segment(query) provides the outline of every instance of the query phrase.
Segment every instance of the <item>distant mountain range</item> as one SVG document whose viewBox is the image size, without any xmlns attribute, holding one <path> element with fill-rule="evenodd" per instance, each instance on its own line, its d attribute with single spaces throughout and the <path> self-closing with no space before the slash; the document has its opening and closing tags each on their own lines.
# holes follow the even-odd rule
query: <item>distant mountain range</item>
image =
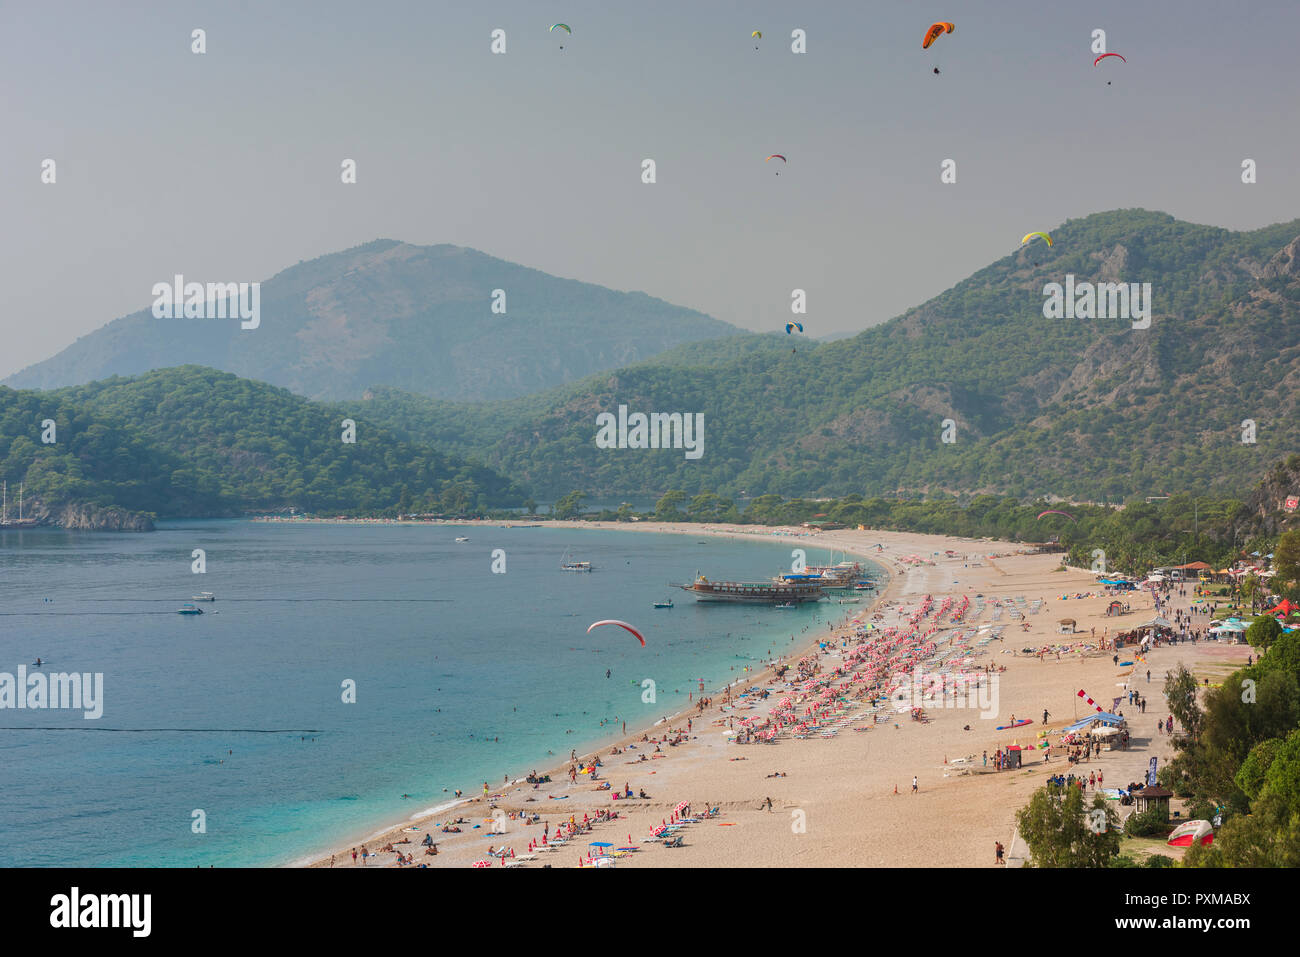
<svg viewBox="0 0 1300 957">
<path fill-rule="evenodd" d="M 1053 246 L 1035 241 L 900 317 L 848 339 L 788 349 L 781 337 L 746 336 L 682 350 L 521 400 L 474 404 L 434 401 L 397 390 L 373 392 L 367 414 L 408 438 L 488 462 L 545 500 L 579 489 L 598 499 L 656 496 L 669 489 L 792 496 L 994 494 L 1112 502 L 1179 491 L 1247 493 L 1268 464 L 1300 449 L 1300 220 L 1245 233 L 1181 222 L 1163 213 L 1126 209 L 1069 221 L 1052 230 Z M 642 412 L 701 412 L 705 419 L 705 452 L 697 461 L 677 451 L 596 448 L 597 416 L 621 405 Z M 1122 318 L 1046 318 L 1048 284 L 1149 283 L 1152 307 L 1149 329 Z"/>
<path fill-rule="evenodd" d="M 557 280 L 462 249 L 376 243 L 294 268 L 267 283 L 260 330 L 212 332 L 212 321 L 124 318 L 16 379 L 54 375 L 54 365 L 112 364 L 143 348 L 157 362 L 171 346 L 151 346 L 145 333 L 169 321 L 181 336 L 215 336 L 207 363 L 230 358 L 299 379 L 295 389 L 339 400 L 316 404 L 263 383 L 192 366 L 43 393 L 0 390 L 0 470 L 46 504 L 111 506 L 163 515 L 231 514 L 250 509 L 461 512 L 585 492 L 594 500 L 654 500 L 671 489 L 729 497 L 960 496 L 996 495 L 1110 503 L 1183 492 L 1244 496 L 1269 466 L 1300 448 L 1300 220 L 1243 233 L 1180 222 L 1162 213 L 1125 209 L 1067 222 L 1052 230 L 1053 246 L 1035 241 L 894 320 L 847 339 L 823 343 L 784 335 L 724 334 L 731 327 L 654 300 Z M 541 391 L 487 402 L 451 401 L 384 377 L 352 354 L 383 355 L 387 373 L 435 364 L 469 397 L 484 369 L 495 369 L 514 393 L 612 362 L 608 337 L 587 337 L 600 301 L 625 318 L 637 303 L 681 335 L 719 333 L 708 341 L 657 342 L 655 356 Z M 597 448 L 597 415 L 628 411 L 703 414 L 703 456 L 688 459 L 681 449 Z M 1054 283 L 1077 293 L 1086 284 L 1150 284 L 1150 325 L 1130 318 L 1052 318 L 1044 314 Z M 552 330 L 552 341 L 522 349 L 523 335 L 502 335 L 492 323 L 515 322 L 519 296 L 509 291 L 508 318 L 491 315 L 486 305 L 499 282 L 537 304 L 560 288 L 590 308 L 583 319 L 560 316 L 528 323 Z M 481 314 L 464 333 L 482 354 L 444 356 L 416 332 L 391 340 L 394 328 L 442 329 L 471 302 Z M 366 443 L 339 445 L 336 432 L 345 417 L 356 419 Z M 38 425 L 47 416 L 59 421 L 59 445 L 41 445 Z M 535 349 L 564 366 L 538 372 L 521 356 Z M 438 291 L 445 309 L 415 296 L 415 288 Z"/>
<path fill-rule="evenodd" d="M 239 320 L 155 318 L 150 308 L 113 321 L 46 360 L 10 376 L 3 383 L 17 389 L 51 389 L 82 384 L 115 375 L 134 375 L 160 368 L 199 364 L 276 385 L 313 399 L 356 399 L 371 385 L 393 387 L 428 396 L 466 400 L 496 399 L 525 395 L 577 380 L 596 372 L 632 364 L 678 345 L 738 334 L 737 327 L 638 292 L 618 292 L 592 284 L 562 279 L 469 249 L 448 245 L 420 246 L 381 240 L 293 266 L 261 284 L 259 327 L 241 330 Z M 185 282 L 232 281 L 236 276 L 185 276 Z M 506 312 L 493 313 L 494 294 Z M 150 290 L 142 287 L 141 300 L 152 302 Z"/>
</svg>

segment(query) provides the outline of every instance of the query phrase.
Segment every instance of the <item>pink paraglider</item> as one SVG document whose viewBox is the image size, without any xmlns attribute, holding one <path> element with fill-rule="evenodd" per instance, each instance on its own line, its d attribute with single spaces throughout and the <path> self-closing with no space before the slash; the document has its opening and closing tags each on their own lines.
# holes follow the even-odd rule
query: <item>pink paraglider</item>
<svg viewBox="0 0 1300 957">
<path fill-rule="evenodd" d="M 607 625 L 614 625 L 619 626 L 625 629 L 638 639 L 643 648 L 646 644 L 644 637 L 637 629 L 628 623 L 620 620 L 613 620 L 611 619 L 598 621 L 589 626 L 586 633 L 590 633 L 596 627 Z"/>
</svg>

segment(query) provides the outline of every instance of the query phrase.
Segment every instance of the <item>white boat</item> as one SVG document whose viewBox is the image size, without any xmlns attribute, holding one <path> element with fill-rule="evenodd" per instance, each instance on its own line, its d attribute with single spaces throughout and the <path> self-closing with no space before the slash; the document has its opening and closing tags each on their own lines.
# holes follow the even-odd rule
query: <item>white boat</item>
<svg viewBox="0 0 1300 957">
<path fill-rule="evenodd" d="M 839 599 L 839 604 L 856 604 L 860 602 L 860 599 L 856 597 L 849 598 L 843 598 Z"/>
<path fill-rule="evenodd" d="M 561 563 L 561 569 L 565 571 L 578 572 L 592 572 L 592 566 L 590 562 L 582 561 L 570 562 L 566 561 Z"/>
<path fill-rule="evenodd" d="M 199 602 L 215 602 L 215 595 L 211 592 L 205 591 L 191 596 L 192 601 Z"/>
<path fill-rule="evenodd" d="M 1205 845 L 1213 842 L 1214 838 L 1213 827 L 1209 822 L 1202 820 L 1193 820 L 1185 823 L 1176 828 L 1167 839 L 1167 846 L 1189 846 L 1195 843 Z"/>
<path fill-rule="evenodd" d="M 466 537 L 458 537 L 454 539 L 456 543 L 468 543 L 470 538 Z"/>
</svg>

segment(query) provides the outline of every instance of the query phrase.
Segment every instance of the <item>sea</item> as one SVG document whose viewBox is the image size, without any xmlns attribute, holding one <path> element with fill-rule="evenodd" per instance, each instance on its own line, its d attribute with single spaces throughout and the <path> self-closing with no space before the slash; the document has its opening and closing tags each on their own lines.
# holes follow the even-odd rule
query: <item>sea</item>
<svg viewBox="0 0 1300 957">
<path fill-rule="evenodd" d="M 220 520 L 161 523 L 154 533 L 128 534 L 32 529 L 0 531 L 0 672 L 102 674 L 98 718 L 76 709 L 0 709 L 0 866 L 273 866 L 303 863 L 424 812 L 452 808 L 458 788 L 469 798 L 588 750 L 682 712 L 694 697 L 736 683 L 860 607 L 825 603 L 792 609 L 699 603 L 668 584 L 695 577 L 762 580 L 791 568 L 791 544 L 595 529 Z M 205 590 L 217 597 L 193 617 L 177 610 Z M 621 626 L 587 627 L 603 619 L 625 620 L 645 637 L 645 646 Z M 592 562 L 591 574 L 561 571 L 565 560 Z M 828 561 L 830 553 L 806 546 L 808 564 Z M 651 607 L 672 597 L 674 609 Z"/>
</svg>

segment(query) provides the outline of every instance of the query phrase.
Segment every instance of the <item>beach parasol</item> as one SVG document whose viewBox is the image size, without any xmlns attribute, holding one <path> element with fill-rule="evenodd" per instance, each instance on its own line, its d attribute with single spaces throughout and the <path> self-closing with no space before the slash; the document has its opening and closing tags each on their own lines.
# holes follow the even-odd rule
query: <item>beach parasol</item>
<svg viewBox="0 0 1300 957">
<path fill-rule="evenodd" d="M 491 861 L 481 860 L 473 863 L 472 867 L 479 868 L 486 868 L 491 866 Z"/>
</svg>

